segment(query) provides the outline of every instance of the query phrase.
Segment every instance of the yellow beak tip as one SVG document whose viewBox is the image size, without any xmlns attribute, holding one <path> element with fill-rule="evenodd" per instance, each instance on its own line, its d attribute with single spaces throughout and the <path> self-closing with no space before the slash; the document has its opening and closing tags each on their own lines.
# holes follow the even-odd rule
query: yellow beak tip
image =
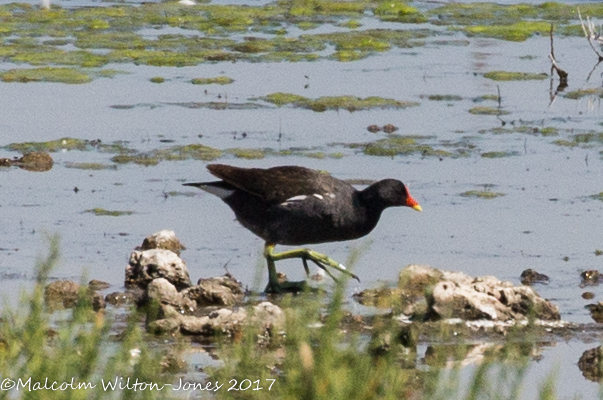
<svg viewBox="0 0 603 400">
<path fill-rule="evenodd" d="M 417 204 L 418 205 L 413 206 L 412 208 L 417 211 L 422 212 L 422 208 L 421 206 Z"/>
</svg>

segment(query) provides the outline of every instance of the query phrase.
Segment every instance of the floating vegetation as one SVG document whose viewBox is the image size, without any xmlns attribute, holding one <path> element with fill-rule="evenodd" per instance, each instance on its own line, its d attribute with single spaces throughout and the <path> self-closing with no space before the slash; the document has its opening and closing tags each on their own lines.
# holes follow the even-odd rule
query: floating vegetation
<svg viewBox="0 0 603 400">
<path fill-rule="evenodd" d="M 498 101 L 499 99 L 498 95 L 490 94 L 486 95 L 482 95 L 472 99 L 472 101 L 477 103 L 485 101 Z"/>
<path fill-rule="evenodd" d="M 428 15 L 438 17 L 437 23 L 444 25 L 460 25 L 469 26 L 478 24 L 487 25 L 497 24 L 502 25 L 512 25 L 523 20 L 536 20 L 553 21 L 557 24 L 562 24 L 576 19 L 576 8 L 574 4 L 564 4 L 553 2 L 545 2 L 541 4 L 525 4 L 525 3 L 505 5 L 493 3 L 481 2 L 477 3 L 451 3 L 429 10 Z M 589 4 L 580 4 L 582 15 L 603 16 L 603 4 L 594 2 Z"/>
<path fill-rule="evenodd" d="M 226 151 L 238 158 L 249 159 L 261 159 L 265 157 L 266 153 L 265 151 L 259 149 L 237 148 L 229 149 Z"/>
<path fill-rule="evenodd" d="M 535 80 L 542 80 L 548 78 L 548 74 L 544 73 L 530 73 L 518 72 L 496 71 L 492 71 L 484 74 L 484 77 L 490 79 L 497 81 L 512 81 Z"/>
<path fill-rule="evenodd" d="M 481 154 L 482 159 L 483 158 L 502 158 L 506 157 L 519 155 L 519 153 L 518 152 L 510 151 L 492 151 L 490 152 L 486 152 Z"/>
<path fill-rule="evenodd" d="M 470 108 L 469 113 L 476 115 L 506 115 L 510 113 L 507 111 L 502 110 L 498 108 L 491 107 L 477 106 L 477 107 Z"/>
<path fill-rule="evenodd" d="M 410 23 L 422 23 L 427 22 L 427 17 L 417 9 L 400 0 L 396 0 L 392 1 L 382 1 L 374 11 L 374 14 L 384 21 L 388 21 Z"/>
<path fill-rule="evenodd" d="M 198 85 L 203 85 L 214 84 L 225 85 L 230 84 L 235 81 L 231 78 L 226 76 L 218 76 L 220 77 L 208 78 L 195 78 L 191 80 L 191 83 Z"/>
<path fill-rule="evenodd" d="M 587 148 L 592 147 L 603 144 L 603 132 L 598 133 L 592 132 L 583 133 L 571 135 L 569 140 L 562 139 L 556 140 L 552 143 L 559 146 L 572 147 L 578 146 Z"/>
<path fill-rule="evenodd" d="M 82 72 L 72 68 L 44 67 L 39 68 L 21 69 L 13 69 L 0 73 L 0 80 L 7 82 L 20 82 L 24 83 L 31 82 L 57 82 L 71 84 L 81 84 L 90 82 L 93 79 L 88 75 Z"/>
<path fill-rule="evenodd" d="M 165 82 L 165 78 L 161 77 L 153 77 L 149 79 L 150 82 L 155 83 L 163 83 Z"/>
<path fill-rule="evenodd" d="M 443 150 L 437 150 L 427 144 L 421 143 L 418 141 L 430 138 L 419 136 L 404 136 L 393 134 L 386 138 L 372 142 L 361 144 L 346 144 L 347 147 L 354 148 L 360 148 L 365 155 L 376 156 L 389 156 L 418 154 L 425 156 L 450 157 L 456 154 Z"/>
<path fill-rule="evenodd" d="M 361 0 L 339 1 L 313 0 L 292 0 L 253 6 L 202 4 L 191 7 L 165 3 L 146 3 L 139 7 L 128 5 L 64 9 L 54 4 L 50 11 L 20 4 L 3 6 L 0 10 L 0 32 L 5 38 L 0 54 L 5 61 L 41 66 L 101 67 L 110 63 L 128 63 L 157 66 L 189 66 L 210 62 L 248 61 L 252 62 L 307 61 L 325 58 L 343 61 L 354 61 L 395 47 L 406 48 L 424 45 L 424 38 L 442 34 L 428 29 L 376 29 L 358 30 L 361 19 L 372 15 L 382 21 L 450 25 L 451 29 L 464 31 L 468 36 L 481 36 L 521 41 L 536 33 L 548 33 L 552 20 L 557 25 L 556 32 L 567 35 L 583 35 L 579 24 L 568 25 L 576 16 L 574 6 L 554 3 L 503 5 L 489 3 L 449 4 L 423 12 L 401 0 L 371 1 Z M 140 31 L 160 27 L 171 27 L 199 34 L 164 34 L 143 36 Z M 581 4 L 582 13 L 596 18 L 602 16 L 601 6 L 596 4 Z M 336 25 L 345 31 L 313 34 L 309 32 L 326 24 Z M 467 45 L 467 40 L 453 39 L 432 42 L 442 44 Z M 297 36 L 284 36 L 292 25 L 307 32 Z M 262 36 L 228 37 L 234 34 L 249 34 L 257 31 Z M 89 75 L 90 79 L 100 75 Z"/>
<path fill-rule="evenodd" d="M 351 29 L 357 29 L 361 27 L 363 25 L 357 20 L 349 20 L 343 23 L 337 25 L 339 26 L 344 27 Z"/>
<path fill-rule="evenodd" d="M 131 211 L 114 211 L 108 210 L 101 208 L 96 208 L 92 209 L 89 209 L 84 211 L 85 213 L 89 213 L 93 214 L 97 216 L 113 216 L 117 217 L 118 216 L 131 215 L 134 213 Z"/>
<path fill-rule="evenodd" d="M 532 135 L 549 136 L 559 136 L 559 129 L 552 127 L 542 127 L 527 125 L 520 125 L 518 126 L 514 126 L 510 128 L 499 127 L 488 129 L 480 130 L 479 133 L 507 134 L 516 133 L 520 133 Z"/>
<path fill-rule="evenodd" d="M 565 98 L 572 99 L 580 99 L 584 97 L 591 97 L 589 96 L 595 97 L 597 96 L 603 98 L 603 88 L 593 88 L 589 89 L 581 89 L 569 92 L 564 95 Z"/>
<path fill-rule="evenodd" d="M 222 151 L 211 147 L 200 144 L 191 144 L 183 146 L 175 146 L 163 149 L 158 149 L 147 152 L 136 152 L 128 154 L 121 154 L 114 156 L 111 160 L 118 164 L 122 164 L 133 163 L 146 166 L 156 165 L 161 161 L 175 161 L 193 159 L 207 161 L 214 160 L 222 155 Z"/>
<path fill-rule="evenodd" d="M 66 138 L 63 138 L 52 141 L 42 142 L 34 142 L 12 143 L 4 147 L 7 150 L 19 152 L 23 154 L 31 152 L 55 152 L 63 150 L 85 150 L 93 147 L 92 146 L 91 142 L 83 139 Z"/>
<path fill-rule="evenodd" d="M 465 197 L 473 197 L 485 199 L 493 199 L 498 197 L 505 196 L 505 194 L 500 192 L 494 192 L 487 190 L 470 190 L 464 192 L 460 194 L 460 196 Z"/>
<path fill-rule="evenodd" d="M 87 170 L 109 170 L 107 169 L 113 170 L 117 169 L 117 166 L 113 164 L 93 163 L 75 163 L 71 162 L 65 164 L 65 168 L 69 168 Z"/>
<path fill-rule="evenodd" d="M 589 196 L 592 199 L 603 201 L 603 192 L 600 192 L 600 193 Z M 603 254 L 600 250 L 598 250 L 594 253 L 597 255 L 599 255 Z"/>
<path fill-rule="evenodd" d="M 428 99 L 432 101 L 460 101 L 464 99 L 461 96 L 457 95 L 430 95 L 429 94 Z"/>
<path fill-rule="evenodd" d="M 373 96 L 374 97 L 361 98 L 350 96 L 321 97 L 317 99 L 310 99 L 296 94 L 278 92 L 261 97 L 260 99 L 278 106 L 290 105 L 308 109 L 319 112 L 330 110 L 335 110 L 344 109 L 351 112 L 360 110 L 394 108 L 405 108 L 419 105 L 419 103 L 407 101 L 401 101 Z"/>
<path fill-rule="evenodd" d="M 530 21 L 521 21 L 516 23 L 508 25 L 488 25 L 468 26 L 463 29 L 468 36 L 474 36 L 487 37 L 520 42 L 526 40 L 537 33 L 543 35 L 548 33 L 550 29 L 550 22 Z"/>
</svg>

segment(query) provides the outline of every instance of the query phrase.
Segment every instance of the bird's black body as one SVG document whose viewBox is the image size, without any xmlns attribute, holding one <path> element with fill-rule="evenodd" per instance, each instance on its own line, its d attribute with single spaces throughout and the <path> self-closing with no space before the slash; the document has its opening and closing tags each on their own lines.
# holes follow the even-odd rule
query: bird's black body
<svg viewBox="0 0 603 400">
<path fill-rule="evenodd" d="M 360 192 L 347 183 L 332 177 L 328 173 L 295 166 L 285 166 L 266 169 L 247 169 L 217 164 L 207 166 L 210 172 L 222 180 L 217 182 L 191 183 L 185 185 L 198 187 L 221 198 L 234 212 L 239 222 L 245 227 L 270 244 L 301 245 L 357 239 L 371 232 L 376 225 L 384 209 L 393 206 L 408 206 L 420 209 L 418 205 L 410 196 L 405 185 L 398 180 L 388 179 L 376 182 Z"/>
</svg>

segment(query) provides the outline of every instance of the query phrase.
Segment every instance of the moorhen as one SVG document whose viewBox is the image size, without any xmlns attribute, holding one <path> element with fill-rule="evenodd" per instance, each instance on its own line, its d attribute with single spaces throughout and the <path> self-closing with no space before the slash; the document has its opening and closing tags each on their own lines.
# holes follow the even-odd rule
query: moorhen
<svg viewBox="0 0 603 400">
<path fill-rule="evenodd" d="M 207 165 L 209 172 L 222 180 L 213 182 L 187 183 L 183 185 L 197 187 L 221 198 L 234 212 L 238 221 L 246 228 L 265 240 L 264 255 L 268 263 L 269 281 L 265 291 L 269 293 L 302 290 L 306 282 L 279 282 L 274 262 L 282 259 L 301 258 L 308 274 L 307 260 L 311 260 L 333 277 L 326 267 L 331 267 L 358 279 L 342 265 L 325 255 L 309 249 L 297 249 L 274 253 L 275 244 L 292 245 L 302 245 L 356 239 L 369 234 L 376 225 L 384 209 L 393 206 L 407 206 L 422 212 L 421 206 L 412 198 L 405 184 L 396 179 L 385 179 L 375 183 L 360 191 L 343 181 L 337 179 L 325 172 L 297 166 L 282 166 L 265 169 L 253 168 L 248 169 L 219 164 Z"/>
</svg>

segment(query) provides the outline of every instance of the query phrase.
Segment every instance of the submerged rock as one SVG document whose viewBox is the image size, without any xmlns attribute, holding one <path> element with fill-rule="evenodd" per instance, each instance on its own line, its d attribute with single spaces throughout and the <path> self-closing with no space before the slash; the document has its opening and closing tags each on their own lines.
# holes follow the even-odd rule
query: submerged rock
<svg viewBox="0 0 603 400">
<path fill-rule="evenodd" d="M 50 283 L 45 287 L 44 294 L 44 299 L 46 306 L 53 310 L 66 308 L 73 308 L 81 298 L 80 295 L 81 285 L 76 282 L 68 280 L 59 280 Z M 105 307 L 105 302 L 103 297 L 99 294 L 95 292 L 90 288 L 85 288 L 88 299 L 91 303 L 94 310 L 97 311 Z"/>
<path fill-rule="evenodd" d="M 164 278 L 180 290 L 191 286 L 191 282 L 185 262 L 175 253 L 169 250 L 159 249 L 151 249 L 142 251 L 135 251 L 131 254 L 129 264 L 126 269 L 125 287 L 139 287 L 144 288 L 155 279 L 160 278 Z"/>
<path fill-rule="evenodd" d="M 13 164 L 30 171 L 41 172 L 47 171 L 52 169 L 54 163 L 52 157 L 48 153 L 42 152 L 33 152 L 25 154 Z"/>
<path fill-rule="evenodd" d="M 208 306 L 212 305 L 227 306 L 232 306 L 242 301 L 244 293 L 242 288 L 242 284 L 229 274 L 219 277 L 215 277 L 207 279 L 200 279 L 197 285 L 186 289 L 182 291 L 183 296 L 187 297 L 195 301 L 198 306 Z"/>
<path fill-rule="evenodd" d="M 581 287 L 592 286 L 598 285 L 601 278 L 598 270 L 588 270 L 581 273 Z"/>
<path fill-rule="evenodd" d="M 602 350 L 600 345 L 598 347 L 585 351 L 580 358 L 578 362 L 578 366 L 584 377 L 589 380 L 595 382 L 600 382 L 602 375 L 601 360 Z"/>
<path fill-rule="evenodd" d="M 176 236 L 174 230 L 161 230 L 145 238 L 141 246 L 136 250 L 142 250 L 159 249 L 170 250 L 179 256 L 181 251 L 187 249 L 179 240 Z"/>
<path fill-rule="evenodd" d="M 16 158 L 12 160 L 7 158 L 0 158 L 0 166 L 8 167 L 11 166 L 17 166 L 23 169 L 36 172 L 44 172 L 52 169 L 54 162 L 52 158 L 48 153 L 44 152 L 32 152 L 24 154 L 21 158 Z"/>
<path fill-rule="evenodd" d="M 522 285 L 530 285 L 534 283 L 538 283 L 547 284 L 549 283 L 549 277 L 536 271 L 532 269 L 525 269 L 520 276 Z"/>
<path fill-rule="evenodd" d="M 382 130 L 386 133 L 393 133 L 399 129 L 399 128 L 392 124 L 387 124 L 383 126 Z"/>
<path fill-rule="evenodd" d="M 239 334 L 245 325 L 256 325 L 261 332 L 283 329 L 285 320 L 284 312 L 277 306 L 269 302 L 263 302 L 251 308 L 250 311 L 242 307 L 236 308 L 222 308 L 211 312 L 207 315 L 201 316 L 170 314 L 165 318 L 154 321 L 148 325 L 148 331 L 158 334 L 174 333 L 179 330 L 181 333 L 189 335 L 212 336 L 222 334 L 227 336 L 231 336 Z"/>
<path fill-rule="evenodd" d="M 383 303 L 398 307 L 400 312 L 414 320 L 433 321 L 456 318 L 468 321 L 485 319 L 495 321 L 520 320 L 530 316 L 546 321 L 556 321 L 560 319 L 559 308 L 538 295 L 530 286 L 515 286 L 510 282 L 501 281 L 491 276 L 473 278 L 461 272 L 442 271 L 428 266 L 416 265 L 409 265 L 400 272 L 398 287 L 387 291 L 383 289 L 367 290 L 354 297 L 361 302 L 365 299 L 370 299 L 373 304 Z M 385 293 L 390 300 L 385 301 L 378 296 Z"/>
<path fill-rule="evenodd" d="M 114 306 L 118 307 L 126 304 L 130 304 L 135 302 L 135 296 L 130 292 L 113 292 L 105 295 L 105 302 Z"/>
<path fill-rule="evenodd" d="M 588 309 L 594 321 L 598 323 L 602 323 L 603 321 L 603 302 L 600 302 L 596 304 L 589 304 L 584 307 Z"/>
<path fill-rule="evenodd" d="M 93 290 L 103 290 L 109 288 L 111 285 L 109 283 L 102 281 L 94 279 L 90 281 L 89 280 L 88 286 Z"/>
</svg>

